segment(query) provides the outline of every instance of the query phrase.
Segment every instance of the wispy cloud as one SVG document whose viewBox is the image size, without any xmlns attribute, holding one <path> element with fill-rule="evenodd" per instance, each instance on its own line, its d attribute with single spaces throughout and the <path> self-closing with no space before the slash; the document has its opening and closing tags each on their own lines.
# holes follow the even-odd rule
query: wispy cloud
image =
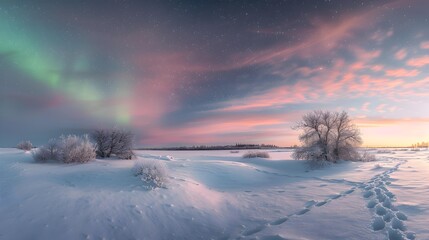
<svg viewBox="0 0 429 240">
<path fill-rule="evenodd" d="M 385 71 L 386 75 L 386 76 L 393 77 L 398 77 L 396 78 L 405 77 L 413 77 L 417 76 L 420 72 L 419 70 L 413 69 L 410 70 L 402 68 L 398 68 L 400 69 L 390 69 Z"/>
<path fill-rule="evenodd" d="M 395 57 L 397 60 L 401 60 L 405 58 L 407 55 L 407 50 L 405 49 L 401 49 L 399 50 L 395 53 Z"/>
<path fill-rule="evenodd" d="M 409 66 L 418 67 L 422 67 L 429 64 L 429 56 L 421 56 L 423 57 L 419 57 L 413 58 L 408 60 L 407 63 Z"/>
</svg>

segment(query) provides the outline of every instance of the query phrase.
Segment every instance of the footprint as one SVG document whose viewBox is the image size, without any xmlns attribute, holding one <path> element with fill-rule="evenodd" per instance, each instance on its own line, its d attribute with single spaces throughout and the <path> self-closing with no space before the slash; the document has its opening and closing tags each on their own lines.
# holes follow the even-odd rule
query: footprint
<svg viewBox="0 0 429 240">
<path fill-rule="evenodd" d="M 407 220 L 407 216 L 403 213 L 401 212 L 397 212 L 396 215 L 397 218 L 404 221 Z"/>
<path fill-rule="evenodd" d="M 343 195 L 339 194 L 337 195 L 335 195 L 330 198 L 332 199 L 337 199 L 341 197 Z"/>
<path fill-rule="evenodd" d="M 388 239 L 391 240 L 401 240 L 406 239 L 404 235 L 401 230 L 389 228 L 388 231 Z"/>
<path fill-rule="evenodd" d="M 406 229 L 405 225 L 404 225 L 403 221 L 402 221 L 397 218 L 393 218 L 392 221 L 391 225 L 393 229 L 398 229 L 402 231 L 405 231 Z"/>
<path fill-rule="evenodd" d="M 249 236 L 259 232 L 266 228 L 266 225 L 261 225 L 255 228 L 244 231 L 243 234 L 245 236 Z"/>
<path fill-rule="evenodd" d="M 382 205 L 378 204 L 376 207 L 376 214 L 381 216 L 387 214 L 387 212 L 386 207 L 385 209 Z"/>
<path fill-rule="evenodd" d="M 316 207 L 319 207 L 324 205 L 328 202 L 326 200 L 324 201 L 322 201 L 315 204 Z"/>
<path fill-rule="evenodd" d="M 311 201 L 307 201 L 304 206 L 306 207 L 304 208 L 309 208 L 316 204 L 317 202 L 313 200 L 309 200 Z"/>
<path fill-rule="evenodd" d="M 287 221 L 288 219 L 288 217 L 283 217 L 285 218 L 281 218 L 270 223 L 270 225 L 276 226 L 274 225 L 279 225 Z"/>
<path fill-rule="evenodd" d="M 374 192 L 372 190 L 368 190 L 364 193 L 363 197 L 364 195 L 364 198 L 368 198 L 374 195 Z"/>
<path fill-rule="evenodd" d="M 384 229 L 385 225 L 385 221 L 380 217 L 376 217 L 373 222 L 372 225 L 372 227 L 374 231 L 378 231 Z"/>
<path fill-rule="evenodd" d="M 353 192 L 354 192 L 355 189 L 353 188 L 351 189 L 350 189 L 344 192 L 344 194 L 349 194 Z"/>
<path fill-rule="evenodd" d="M 392 212 L 389 212 L 383 216 L 383 219 L 385 222 L 389 222 L 393 219 L 394 215 L 393 216 Z"/>
<path fill-rule="evenodd" d="M 407 232 L 406 235 L 407 239 L 414 240 L 416 238 L 416 234 L 413 232 Z"/>
<path fill-rule="evenodd" d="M 373 199 L 369 201 L 367 205 L 367 208 L 374 208 L 377 204 L 378 202 L 374 199 Z"/>
<path fill-rule="evenodd" d="M 302 215 L 308 212 L 309 211 L 311 210 L 307 208 L 305 208 L 296 213 L 296 215 Z"/>
</svg>

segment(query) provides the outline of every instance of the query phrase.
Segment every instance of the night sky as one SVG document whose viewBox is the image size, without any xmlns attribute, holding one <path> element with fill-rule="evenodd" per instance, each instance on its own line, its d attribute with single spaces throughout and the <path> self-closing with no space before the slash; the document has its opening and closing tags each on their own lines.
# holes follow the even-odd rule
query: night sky
<svg viewBox="0 0 429 240">
<path fill-rule="evenodd" d="M 305 113 L 312 110 L 347 110 L 361 128 L 365 146 L 400 146 L 429 140 L 429 1 L 208 1 L 37 1 L 2 0 L 0 6 L 0 146 L 15 146 L 19 141 L 27 139 L 37 145 L 63 133 L 83 133 L 95 128 L 114 127 L 132 129 L 135 134 L 137 146 L 164 146 L 214 144 L 262 143 L 286 146 L 298 143 L 297 132 L 290 128 Z"/>
</svg>

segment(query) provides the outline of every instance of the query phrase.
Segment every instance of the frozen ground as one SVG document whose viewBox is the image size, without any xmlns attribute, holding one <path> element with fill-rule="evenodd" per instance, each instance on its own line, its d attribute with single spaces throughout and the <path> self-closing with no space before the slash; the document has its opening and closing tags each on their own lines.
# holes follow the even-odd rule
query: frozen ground
<svg viewBox="0 0 429 240">
<path fill-rule="evenodd" d="M 429 201 L 429 151 L 405 151 L 401 150 L 373 152 L 381 160 L 367 163 L 347 162 L 319 170 L 309 170 L 304 162 L 291 160 L 290 151 L 269 150 L 272 159 L 241 159 L 243 152 L 233 153 L 226 151 L 137 151 L 138 158 L 163 160 L 169 169 L 169 181 L 166 189 L 147 190 L 142 181 L 132 175 L 133 160 L 97 160 L 87 164 L 76 165 L 46 164 L 34 163 L 29 152 L 13 149 L 0 149 L 0 239 L 250 239 L 429 239 L 428 217 Z"/>
</svg>

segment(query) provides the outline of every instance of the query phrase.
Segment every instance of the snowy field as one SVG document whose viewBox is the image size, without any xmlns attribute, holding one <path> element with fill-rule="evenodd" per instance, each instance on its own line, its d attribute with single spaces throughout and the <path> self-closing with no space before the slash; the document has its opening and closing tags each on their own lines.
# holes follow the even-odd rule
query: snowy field
<svg viewBox="0 0 429 240">
<path fill-rule="evenodd" d="M 168 187 L 148 190 L 144 183 L 132 174 L 133 160 L 96 160 L 86 164 L 46 164 L 34 163 L 30 153 L 15 149 L 0 149 L 0 239 L 231 239 L 429 239 L 429 151 L 373 150 L 379 160 L 373 163 L 346 162 L 318 170 L 309 170 L 304 161 L 291 160 L 290 150 L 270 150 L 271 159 L 244 159 L 240 156 L 247 151 L 232 154 L 228 151 L 136 151 L 139 159 L 158 159 L 166 164 L 168 171 Z"/>
</svg>

